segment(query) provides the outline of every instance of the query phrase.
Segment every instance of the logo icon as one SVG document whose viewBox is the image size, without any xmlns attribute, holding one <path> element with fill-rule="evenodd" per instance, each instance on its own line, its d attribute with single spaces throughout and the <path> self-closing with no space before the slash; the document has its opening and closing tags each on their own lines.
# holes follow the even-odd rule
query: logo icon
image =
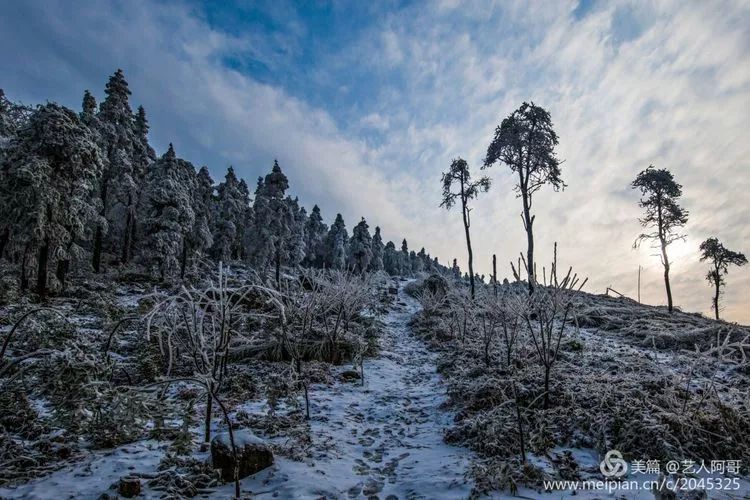
<svg viewBox="0 0 750 500">
<path fill-rule="evenodd" d="M 601 461 L 599 467 L 602 474 L 608 478 L 618 478 L 627 474 L 628 468 L 628 464 L 623 458 L 622 454 L 617 450 L 610 450 L 605 455 L 604 460 Z"/>
</svg>

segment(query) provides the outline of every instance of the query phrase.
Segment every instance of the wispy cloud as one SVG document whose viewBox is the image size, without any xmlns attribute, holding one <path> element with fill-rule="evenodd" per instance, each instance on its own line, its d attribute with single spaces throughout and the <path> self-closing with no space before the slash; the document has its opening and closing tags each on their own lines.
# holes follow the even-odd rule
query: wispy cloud
<svg viewBox="0 0 750 500">
<path fill-rule="evenodd" d="M 673 248 L 675 299 L 684 309 L 708 312 L 710 294 L 697 253 L 698 242 L 715 234 L 731 248 L 750 251 L 749 210 L 745 198 L 750 189 L 750 141 L 746 140 L 750 105 L 750 7 L 744 2 L 585 2 L 450 2 L 420 4 L 358 15 L 336 10 L 329 19 L 358 19 L 357 28 L 326 40 L 323 29 L 290 4 L 252 5 L 269 20 L 261 30 L 248 10 L 221 16 L 189 3 L 99 2 L 93 5 L 43 2 L 11 5 L 0 22 L 0 44 L 12 48 L 0 62 L 1 81 L 10 96 L 33 102 L 49 98 L 76 106 L 84 88 L 101 89 L 106 78 L 117 66 L 125 68 L 136 102 L 143 103 L 152 118 L 152 135 L 158 147 L 174 141 L 179 154 L 199 164 L 207 163 L 216 177 L 231 163 L 252 183 L 277 156 L 289 174 L 293 190 L 307 206 L 319 202 L 329 218 L 340 210 L 351 225 L 362 215 L 384 228 L 386 238 L 406 236 L 414 246 L 425 246 L 444 261 L 465 256 L 458 215 L 439 209 L 439 177 L 454 156 L 462 155 L 478 170 L 495 126 L 524 100 L 533 100 L 551 111 L 559 136 L 564 176 L 569 186 L 563 193 L 541 190 L 536 201 L 538 247 L 542 260 L 550 257 L 553 241 L 559 241 L 561 259 L 591 277 L 589 291 L 601 292 L 609 285 L 634 297 L 638 264 L 645 266 L 642 297 L 650 303 L 664 303 L 659 263 L 648 248 L 630 249 L 638 228 L 637 194 L 627 187 L 637 172 L 651 164 L 670 169 L 684 186 L 684 204 L 691 212 L 687 241 Z M 492 190 L 478 201 L 472 217 L 480 272 L 488 273 L 492 252 L 505 264 L 525 247 L 511 175 L 497 166 L 489 172 L 495 181 Z M 750 323 L 750 270 L 742 269 L 730 275 L 725 317 Z"/>
</svg>

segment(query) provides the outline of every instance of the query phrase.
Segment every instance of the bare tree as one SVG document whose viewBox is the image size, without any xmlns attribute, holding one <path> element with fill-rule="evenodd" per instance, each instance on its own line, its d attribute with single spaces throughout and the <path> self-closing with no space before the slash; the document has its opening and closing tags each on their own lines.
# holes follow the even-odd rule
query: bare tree
<svg viewBox="0 0 750 500">
<path fill-rule="evenodd" d="M 526 324 L 541 365 L 544 371 L 544 409 L 549 409 L 550 376 L 553 365 L 557 360 L 562 337 L 566 325 L 571 315 L 573 290 L 580 291 L 587 281 L 580 282 L 577 274 L 572 274 L 572 267 L 568 269 L 567 273 L 560 281 L 557 271 L 557 245 L 555 244 L 554 258 L 550 269 L 549 282 L 544 272 L 544 286 L 539 288 L 533 295 L 529 296 L 525 307 L 518 311 Z"/>
<path fill-rule="evenodd" d="M 494 138 L 488 148 L 483 168 L 490 167 L 499 161 L 505 163 L 519 177 L 514 189 L 522 200 L 523 211 L 522 218 L 527 235 L 527 251 L 526 264 L 529 292 L 533 294 L 535 278 L 533 224 L 536 217 L 531 214 L 533 194 L 546 184 L 550 184 L 556 191 L 566 187 L 561 177 L 560 162 L 554 150 L 558 143 L 558 137 L 554 130 L 549 112 L 533 103 L 524 102 L 518 109 L 502 121 L 501 125 L 496 128 Z"/>
<path fill-rule="evenodd" d="M 655 169 L 652 164 L 646 169 L 639 173 L 630 186 L 634 189 L 640 189 L 642 196 L 638 205 L 646 210 L 645 216 L 638 220 L 643 227 L 654 228 L 653 232 L 640 234 L 633 245 L 636 249 L 643 240 L 653 240 L 657 242 L 661 253 L 660 257 L 664 270 L 664 278 L 669 312 L 673 312 L 673 301 L 669 278 L 670 264 L 666 248 L 675 241 L 686 237 L 675 232 L 686 224 L 688 219 L 688 211 L 679 206 L 677 202 L 682 194 L 682 186 L 675 181 L 672 173 L 665 169 Z"/>
<path fill-rule="evenodd" d="M 712 303 L 713 308 L 715 312 L 715 318 L 719 321 L 719 299 L 721 292 L 721 288 L 725 283 L 724 277 L 728 272 L 728 265 L 744 266 L 748 261 L 744 254 L 727 249 L 717 238 L 713 237 L 707 239 L 700 244 L 701 255 L 700 260 L 703 261 L 710 260 L 711 266 L 706 276 L 707 281 L 715 287 L 715 291 Z"/>
<path fill-rule="evenodd" d="M 443 173 L 441 181 L 443 186 L 443 192 L 442 201 L 440 206 L 449 209 L 459 200 L 461 204 L 464 229 L 468 253 L 468 261 L 471 292 L 471 299 L 475 298 L 475 278 L 473 268 L 473 255 L 470 234 L 470 209 L 468 205 L 469 200 L 473 199 L 481 192 L 486 192 L 490 186 L 490 181 L 489 177 L 483 177 L 476 181 L 471 180 L 468 163 L 460 157 L 453 160 L 449 170 Z M 454 184 L 458 184 L 458 192 L 452 191 Z"/>
</svg>

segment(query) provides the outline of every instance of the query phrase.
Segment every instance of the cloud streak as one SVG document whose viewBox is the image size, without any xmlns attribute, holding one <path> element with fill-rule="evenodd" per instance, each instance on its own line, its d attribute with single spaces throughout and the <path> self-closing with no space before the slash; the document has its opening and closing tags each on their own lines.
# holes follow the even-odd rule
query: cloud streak
<svg viewBox="0 0 750 500">
<path fill-rule="evenodd" d="M 465 262 L 459 215 L 438 209 L 440 172 L 459 154 L 478 170 L 495 126 L 524 100 L 532 100 L 550 110 L 559 135 L 564 177 L 569 186 L 562 194 L 543 189 L 536 197 L 537 245 L 542 263 L 550 257 L 554 240 L 559 242 L 561 260 L 591 278 L 587 290 L 600 293 L 609 285 L 634 297 L 638 265 L 644 266 L 642 298 L 649 303 L 665 303 L 659 262 L 649 249 L 631 250 L 638 228 L 637 193 L 627 188 L 637 172 L 652 164 L 672 170 L 684 187 L 684 204 L 691 212 L 687 241 L 672 249 L 675 301 L 685 309 L 708 312 L 710 293 L 697 249 L 699 241 L 715 234 L 731 248 L 750 251 L 749 209 L 744 199 L 750 190 L 748 129 L 750 102 L 750 11 L 744 3 L 614 2 L 577 10 L 577 2 L 451 2 L 370 12 L 372 21 L 340 40 L 319 40 L 320 31 L 288 4 L 273 10 L 274 29 L 267 37 L 252 27 L 229 29 L 194 5 L 181 3 L 101 2 L 91 5 L 35 2 L 13 5 L 0 22 L 0 43 L 13 49 L 0 63 L 7 94 L 31 103 L 50 98 L 76 107 L 84 88 L 99 89 L 117 65 L 125 69 L 136 102 L 144 104 L 152 120 L 152 138 L 161 150 L 171 140 L 181 155 L 197 164 L 208 164 L 217 178 L 230 163 L 251 183 L 278 157 L 305 206 L 319 203 L 328 219 L 340 210 L 351 227 L 364 214 L 371 226 L 382 225 L 386 238 L 406 236 L 416 249 L 423 245 L 442 260 Z M 488 274 L 492 254 L 497 253 L 502 275 L 526 244 L 511 175 L 502 167 L 490 169 L 494 188 L 476 203 L 472 225 L 479 271 Z M 750 271 L 734 269 L 729 276 L 724 317 L 750 324 Z M 298 66 L 302 53 L 307 54 L 307 66 Z"/>
</svg>

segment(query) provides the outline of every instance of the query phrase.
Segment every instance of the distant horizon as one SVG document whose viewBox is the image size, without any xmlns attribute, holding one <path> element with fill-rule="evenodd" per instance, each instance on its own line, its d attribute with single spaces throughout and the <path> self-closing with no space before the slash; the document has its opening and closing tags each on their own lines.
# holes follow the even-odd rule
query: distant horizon
<svg viewBox="0 0 750 500">
<path fill-rule="evenodd" d="M 671 170 L 683 188 L 683 206 L 690 211 L 685 240 L 669 246 L 675 307 L 711 317 L 712 289 L 704 278 L 709 265 L 699 262 L 699 242 L 714 235 L 733 250 L 750 253 L 750 209 L 744 199 L 750 190 L 750 144 L 745 137 L 750 124 L 749 8 L 739 3 L 634 5 L 626 3 L 578 2 L 485 4 L 388 2 L 384 5 L 333 5 L 303 6 L 282 2 L 207 7 L 196 2 L 75 3 L 33 1 L 8 5 L 0 24 L 0 42 L 11 49 L 0 63 L 6 97 L 32 105 L 50 100 L 78 110 L 86 88 L 101 102 L 106 80 L 120 67 L 130 85 L 132 106 L 144 105 L 151 125 L 150 137 L 160 156 L 172 142 L 178 155 L 199 167 L 206 164 L 217 183 L 231 164 L 252 188 L 258 175 L 266 175 L 276 157 L 290 181 L 290 191 L 308 210 L 317 203 L 328 225 L 340 211 L 350 231 L 363 215 L 373 229 L 381 225 L 384 241 L 407 239 L 410 249 L 425 248 L 447 266 L 456 257 L 463 272 L 467 271 L 460 212 L 440 209 L 440 175 L 458 155 L 468 160 L 474 176 L 489 175 L 494 185 L 473 204 L 472 221 L 476 273 L 490 276 L 492 253 L 497 253 L 499 279 L 512 279 L 510 265 L 526 247 L 519 202 L 513 191 L 515 179 L 505 166 L 479 171 L 495 127 L 524 101 L 533 101 L 549 110 L 560 141 L 558 151 L 567 188 L 560 193 L 546 187 L 535 195 L 537 267 L 548 266 L 556 240 L 560 265 L 590 279 L 583 291 L 602 294 L 608 286 L 636 300 L 638 265 L 642 266 L 641 302 L 665 305 L 661 263 L 647 243 L 635 251 L 631 245 L 640 232 L 638 194 L 628 184 L 650 164 Z M 750 325 L 750 266 L 729 269 L 721 319 Z"/>
</svg>

